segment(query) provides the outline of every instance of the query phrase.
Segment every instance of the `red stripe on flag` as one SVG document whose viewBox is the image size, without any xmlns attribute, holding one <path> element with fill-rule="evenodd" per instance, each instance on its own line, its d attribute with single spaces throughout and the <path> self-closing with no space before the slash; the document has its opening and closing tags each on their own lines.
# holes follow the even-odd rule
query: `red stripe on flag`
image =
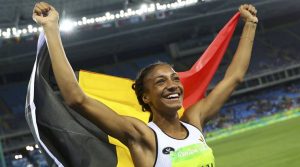
<svg viewBox="0 0 300 167">
<path fill-rule="evenodd" d="M 231 18 L 229 22 L 225 25 L 212 42 L 203 54 L 193 66 L 190 70 L 183 72 L 179 72 L 180 78 L 185 90 L 184 99 L 183 104 L 184 108 L 187 108 L 199 100 L 204 97 L 205 92 L 217 69 L 227 49 L 229 43 L 231 39 L 239 19 L 240 13 L 238 12 Z"/>
</svg>

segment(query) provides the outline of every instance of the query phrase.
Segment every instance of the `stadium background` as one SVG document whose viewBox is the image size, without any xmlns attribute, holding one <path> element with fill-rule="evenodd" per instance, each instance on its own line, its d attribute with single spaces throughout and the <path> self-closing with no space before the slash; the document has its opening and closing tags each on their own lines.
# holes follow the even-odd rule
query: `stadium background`
<svg viewBox="0 0 300 167">
<path fill-rule="evenodd" d="M 84 1 L 74 0 L 57 1 L 52 0 L 48 2 L 54 5 L 60 13 L 61 20 L 71 19 L 76 20 L 78 25 L 72 30 L 65 28 L 61 30 L 66 52 L 75 70 L 84 69 L 107 74 L 130 78 L 134 79 L 138 70 L 148 64 L 159 60 L 172 63 L 177 71 L 188 70 L 206 48 L 223 25 L 233 16 L 240 4 L 249 3 L 255 5 L 258 11 L 259 23 L 255 40 L 251 64 L 244 82 L 234 93 L 232 97 L 221 110 L 219 115 L 205 127 L 207 139 L 215 154 L 218 167 L 241 166 L 272 167 L 283 166 L 300 167 L 300 119 L 299 115 L 300 97 L 300 58 L 299 54 L 300 32 L 300 0 L 218 0 L 188 1 L 192 4 L 180 8 L 172 6 L 163 10 L 117 18 L 109 19 L 112 13 L 123 10 L 143 8 L 153 3 L 170 4 L 183 1 L 168 0 L 164 1 L 156 0 L 88 0 Z M 0 7 L 0 112 L 1 166 L 11 166 L 15 167 L 28 166 L 47 167 L 46 161 L 34 141 L 29 130 L 24 117 L 24 108 L 27 86 L 35 55 L 38 31 L 34 30 L 36 26 L 30 17 L 35 1 L 23 0 L 2 0 Z M 211 84 L 209 90 L 221 79 L 237 45 L 242 24 L 240 23 L 216 75 Z M 106 16 L 106 21 L 93 22 L 88 18 L 96 18 L 100 16 Z M 71 25 L 69 21 L 60 25 Z"/>
</svg>

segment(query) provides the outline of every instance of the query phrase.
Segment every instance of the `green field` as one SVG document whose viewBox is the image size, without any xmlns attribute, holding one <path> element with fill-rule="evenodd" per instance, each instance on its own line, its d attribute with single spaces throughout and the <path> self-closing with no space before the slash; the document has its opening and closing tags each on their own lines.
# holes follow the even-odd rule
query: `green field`
<svg viewBox="0 0 300 167">
<path fill-rule="evenodd" d="M 300 167 L 300 117 L 290 119 L 263 127 L 252 130 L 247 131 L 239 134 L 227 137 L 223 139 L 216 140 L 208 143 L 214 151 L 214 155 L 216 160 L 216 166 L 219 167 Z"/>
</svg>

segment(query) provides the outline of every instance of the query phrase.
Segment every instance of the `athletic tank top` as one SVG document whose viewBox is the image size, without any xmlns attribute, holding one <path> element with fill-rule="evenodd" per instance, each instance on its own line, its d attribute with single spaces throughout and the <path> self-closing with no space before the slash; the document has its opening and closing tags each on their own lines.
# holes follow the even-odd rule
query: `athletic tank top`
<svg viewBox="0 0 300 167">
<path fill-rule="evenodd" d="M 153 129 L 156 135 L 157 155 L 154 167 L 215 167 L 214 156 L 211 148 L 207 145 L 203 136 L 199 129 L 187 123 L 181 122 L 184 127 L 186 128 L 187 132 L 187 137 L 184 139 L 176 139 L 169 136 L 162 131 L 154 122 L 151 122 L 147 125 L 152 129 Z"/>
</svg>

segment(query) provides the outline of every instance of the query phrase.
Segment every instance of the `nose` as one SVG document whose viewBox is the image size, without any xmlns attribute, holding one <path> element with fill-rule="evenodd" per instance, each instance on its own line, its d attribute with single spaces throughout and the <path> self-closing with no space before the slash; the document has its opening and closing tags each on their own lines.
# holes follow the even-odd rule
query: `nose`
<svg viewBox="0 0 300 167">
<path fill-rule="evenodd" d="M 178 87 L 178 85 L 171 80 L 170 79 L 167 83 L 167 90 L 171 92 L 174 91 L 176 91 Z"/>
</svg>

